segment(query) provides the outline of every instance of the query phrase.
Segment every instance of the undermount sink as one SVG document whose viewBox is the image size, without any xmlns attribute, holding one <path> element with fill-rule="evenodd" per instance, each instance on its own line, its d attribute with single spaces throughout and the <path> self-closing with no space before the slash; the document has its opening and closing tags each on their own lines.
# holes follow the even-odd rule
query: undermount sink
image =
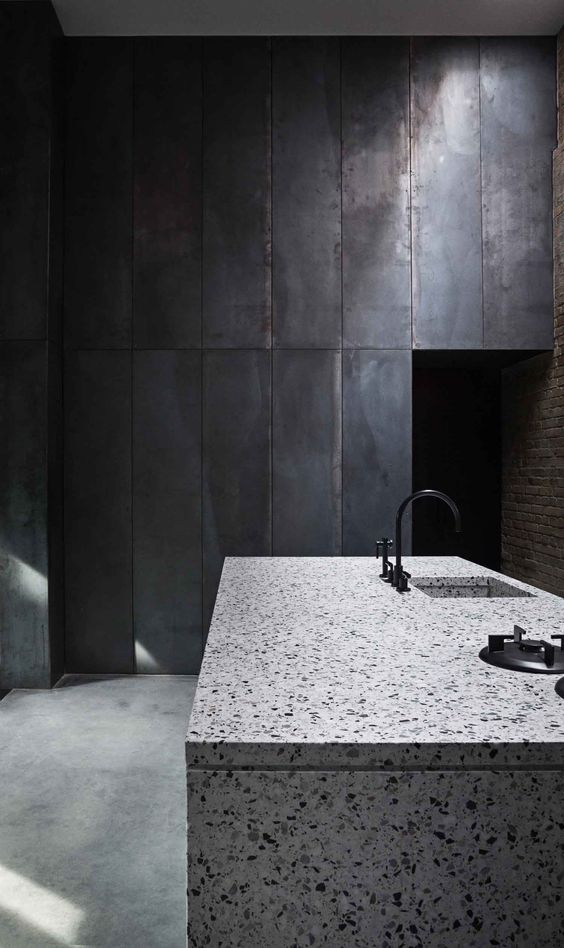
<svg viewBox="0 0 564 948">
<path fill-rule="evenodd" d="M 493 577 L 420 577 L 412 580 L 412 586 L 418 589 L 430 597 L 441 598 L 451 597 L 470 598 L 528 597 L 533 597 L 533 594 Z"/>
</svg>

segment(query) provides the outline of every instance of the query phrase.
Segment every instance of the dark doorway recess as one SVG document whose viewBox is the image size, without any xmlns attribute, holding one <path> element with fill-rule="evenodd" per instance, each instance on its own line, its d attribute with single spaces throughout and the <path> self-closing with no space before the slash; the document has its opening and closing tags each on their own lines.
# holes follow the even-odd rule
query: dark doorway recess
<svg viewBox="0 0 564 948">
<path fill-rule="evenodd" d="M 496 363 L 480 364 L 475 360 L 417 358 L 414 352 L 413 387 L 413 490 L 431 488 L 446 491 L 457 503 L 462 514 L 463 530 L 459 535 L 454 532 L 451 513 L 445 505 L 431 501 L 413 504 L 413 554 L 418 555 L 458 555 L 490 568 L 500 569 L 500 490 L 501 468 L 500 371 Z"/>
</svg>

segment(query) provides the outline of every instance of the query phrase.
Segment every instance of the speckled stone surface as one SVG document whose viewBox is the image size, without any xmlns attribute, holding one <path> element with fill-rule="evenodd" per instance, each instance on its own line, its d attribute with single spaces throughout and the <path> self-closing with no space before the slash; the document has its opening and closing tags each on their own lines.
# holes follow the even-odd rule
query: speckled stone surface
<svg viewBox="0 0 564 948">
<path fill-rule="evenodd" d="M 374 559 L 364 558 L 232 558 L 226 560 L 187 736 L 187 759 L 189 767 L 377 767 L 447 767 L 561 765 L 564 760 L 564 702 L 554 691 L 556 676 L 513 673 L 484 664 L 477 656 L 491 631 L 511 633 L 516 622 L 537 638 L 564 631 L 564 600 L 459 558 L 405 557 L 405 567 L 416 577 L 497 577 L 534 596 L 515 598 L 432 598 L 416 588 L 401 596 L 378 578 L 379 567 Z"/>
<path fill-rule="evenodd" d="M 402 597 L 379 579 L 375 561 L 367 558 L 227 559 L 188 732 L 188 941 L 190 948 L 299 948 L 324 944 L 333 948 L 525 946 L 555 948 L 564 944 L 562 885 L 564 877 L 564 702 L 553 690 L 558 677 L 505 671 L 482 663 L 477 655 L 491 631 L 510 633 L 517 622 L 537 638 L 564 631 L 564 600 L 455 558 L 405 558 L 413 579 L 451 577 L 479 584 L 479 577 L 497 577 L 532 595 L 513 598 L 432 597 L 417 589 Z"/>
<path fill-rule="evenodd" d="M 457 772 L 349 773 L 348 772 L 194 772 L 189 795 L 191 830 L 189 837 L 189 948 L 286 948 L 325 945 L 334 948 L 482 948 L 486 946 L 560 948 L 564 943 L 564 926 L 562 885 L 564 828 L 562 806 L 564 784 L 562 772 Z"/>
</svg>

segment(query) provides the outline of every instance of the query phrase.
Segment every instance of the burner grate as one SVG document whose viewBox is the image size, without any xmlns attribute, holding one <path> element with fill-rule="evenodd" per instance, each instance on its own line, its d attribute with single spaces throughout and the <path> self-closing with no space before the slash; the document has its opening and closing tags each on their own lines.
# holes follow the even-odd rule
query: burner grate
<svg viewBox="0 0 564 948">
<path fill-rule="evenodd" d="M 560 646 L 543 639 L 528 639 L 526 631 L 516 624 L 512 635 L 496 634 L 488 635 L 488 645 L 480 651 L 480 658 L 487 663 L 498 667 L 531 673 L 550 674 L 564 674 L 564 651 L 562 645 L 564 641 L 564 634 L 551 635 L 550 640 L 560 640 Z"/>
</svg>

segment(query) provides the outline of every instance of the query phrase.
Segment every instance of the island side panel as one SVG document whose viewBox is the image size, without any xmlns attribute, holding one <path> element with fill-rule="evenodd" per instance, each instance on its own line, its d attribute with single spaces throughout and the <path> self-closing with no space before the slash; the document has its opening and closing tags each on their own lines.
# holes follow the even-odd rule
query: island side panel
<svg viewBox="0 0 564 948">
<path fill-rule="evenodd" d="M 327 945 L 337 948 L 371 948 L 375 945 L 416 945 L 479 948 L 487 944 L 528 944 L 554 948 L 564 942 L 564 920 L 557 881 L 561 872 L 564 835 L 561 808 L 564 775 L 557 770 L 540 772 L 298 772 L 188 771 L 188 946 L 225 946 L 250 948 Z"/>
</svg>

